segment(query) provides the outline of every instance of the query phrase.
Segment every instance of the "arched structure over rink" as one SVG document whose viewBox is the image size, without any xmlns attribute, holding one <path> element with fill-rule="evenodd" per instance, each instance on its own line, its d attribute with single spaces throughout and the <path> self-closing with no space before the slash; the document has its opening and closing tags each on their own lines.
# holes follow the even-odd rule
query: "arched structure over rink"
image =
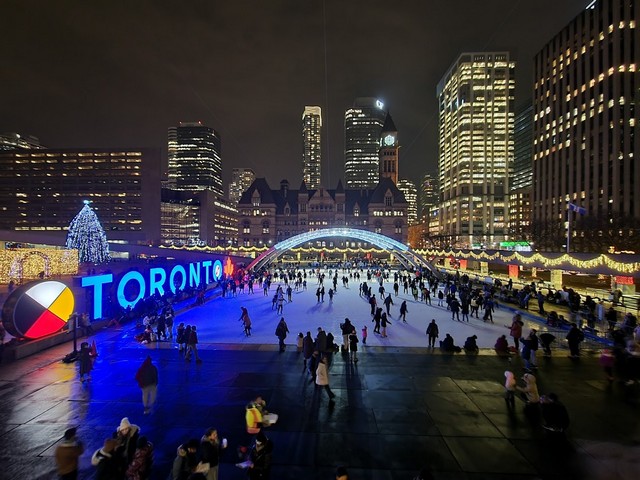
<svg viewBox="0 0 640 480">
<path fill-rule="evenodd" d="M 276 260 L 277 258 L 288 250 L 299 246 L 307 242 L 329 237 L 338 237 L 362 240 L 367 242 L 394 254 L 398 260 L 405 268 L 428 269 L 439 277 L 439 272 L 430 262 L 404 244 L 386 236 L 360 229 L 346 228 L 328 228 L 303 233 L 289 238 L 276 244 L 268 250 L 264 252 L 251 263 L 247 268 L 257 270 Z"/>
</svg>

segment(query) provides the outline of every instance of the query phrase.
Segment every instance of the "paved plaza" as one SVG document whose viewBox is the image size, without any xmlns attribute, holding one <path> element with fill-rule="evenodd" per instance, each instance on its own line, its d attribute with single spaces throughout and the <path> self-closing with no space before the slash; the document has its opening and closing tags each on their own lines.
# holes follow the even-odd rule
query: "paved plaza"
<svg viewBox="0 0 640 480">
<path fill-rule="evenodd" d="M 81 460 L 81 478 L 93 478 L 90 457 L 126 415 L 155 445 L 154 479 L 166 480 L 178 445 L 191 438 L 200 438 L 207 427 L 215 426 L 231 445 L 222 458 L 220 479 L 245 479 L 245 472 L 237 467 L 236 447 L 249 440 L 244 427 L 244 405 L 260 393 L 270 410 L 280 415 L 278 423 L 265 430 L 275 445 L 271 479 L 333 479 L 336 465 L 348 466 L 351 479 L 411 479 L 425 466 L 439 479 L 635 479 L 640 468 L 640 430 L 637 386 L 608 385 L 595 355 L 569 360 L 565 350 L 556 349 L 553 357 L 541 359 L 538 380 L 540 393 L 556 392 L 568 408 L 572 419 L 567 443 L 555 444 L 523 415 L 523 402 L 518 400 L 514 411 L 507 410 L 502 394 L 505 369 L 512 369 L 519 378 L 523 373 L 521 360 L 498 358 L 488 348 L 479 355 L 445 355 L 426 349 L 425 326 L 433 317 L 440 326 L 441 337 L 450 332 L 458 344 L 474 333 L 481 347 L 491 347 L 498 335 L 505 334 L 513 312 L 504 308 L 497 310 L 492 325 L 473 318 L 469 324 L 453 321 L 445 308 L 425 306 L 402 294 L 394 299 L 387 339 L 374 335 L 367 302 L 358 296 L 357 282 L 345 290 L 340 284 L 333 302 L 315 300 L 316 280 L 308 278 L 308 290 L 293 293 L 293 302 L 284 305 L 284 315 L 290 330 L 285 353 L 279 353 L 274 331 L 279 317 L 270 305 L 276 283 L 267 297 L 257 287 L 254 294 L 225 299 L 211 295 L 205 305 L 181 310 L 175 321 L 198 326 L 202 364 L 184 361 L 171 341 L 141 346 L 132 338 L 138 331 L 131 325 L 100 331 L 95 336 L 99 353 L 91 382 L 83 384 L 78 380 L 77 365 L 60 362 L 71 346 L 63 345 L 7 365 L 0 369 L 0 397 L 3 409 L 0 425 L 2 440 L 0 478 L 56 479 L 53 452 L 64 430 L 75 425 L 87 449 Z M 302 367 L 302 358 L 294 346 L 296 333 L 316 332 L 319 325 L 340 339 L 339 324 L 348 316 L 359 331 L 366 324 L 370 331 L 366 346 L 360 344 L 359 362 L 355 365 L 340 353 L 333 355 L 329 372 L 336 400 L 332 405 L 324 392 L 316 391 Z M 152 415 L 144 415 L 139 391 L 134 379 L 135 371 L 149 353 L 160 370 L 158 405 Z M 239 320 L 241 306 L 247 307 L 253 322 L 252 337 L 245 337 Z M 401 300 L 408 300 L 407 324 L 396 321 Z"/>
</svg>

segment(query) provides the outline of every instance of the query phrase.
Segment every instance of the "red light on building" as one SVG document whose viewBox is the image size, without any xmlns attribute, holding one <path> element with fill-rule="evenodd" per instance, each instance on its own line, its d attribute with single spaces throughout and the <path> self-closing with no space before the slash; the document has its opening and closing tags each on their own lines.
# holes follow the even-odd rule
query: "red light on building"
<svg viewBox="0 0 640 480">
<path fill-rule="evenodd" d="M 621 276 L 617 276 L 616 275 L 615 280 L 618 285 L 634 285 L 634 279 L 633 277 Z"/>
</svg>

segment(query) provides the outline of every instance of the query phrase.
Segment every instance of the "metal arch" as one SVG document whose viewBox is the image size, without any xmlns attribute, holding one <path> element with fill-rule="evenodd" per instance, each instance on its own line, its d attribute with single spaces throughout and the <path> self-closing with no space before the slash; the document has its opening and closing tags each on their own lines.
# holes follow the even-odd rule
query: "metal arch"
<svg viewBox="0 0 640 480">
<path fill-rule="evenodd" d="M 261 268 L 274 260 L 289 249 L 294 248 L 307 242 L 321 238 L 331 237 L 354 238 L 368 242 L 386 250 L 393 252 L 404 267 L 408 268 L 413 267 L 417 268 L 426 267 L 439 277 L 439 272 L 430 262 L 404 244 L 386 236 L 360 229 L 344 228 L 328 228 L 303 233 L 289 238 L 276 244 L 252 261 L 248 268 L 256 270 Z"/>
</svg>

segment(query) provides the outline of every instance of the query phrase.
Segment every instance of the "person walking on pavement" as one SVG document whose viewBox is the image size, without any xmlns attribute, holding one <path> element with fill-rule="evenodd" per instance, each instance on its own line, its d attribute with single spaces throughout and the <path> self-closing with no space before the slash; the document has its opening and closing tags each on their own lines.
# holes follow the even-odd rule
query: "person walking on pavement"
<svg viewBox="0 0 640 480">
<path fill-rule="evenodd" d="M 303 372 L 307 369 L 307 364 L 313 353 L 315 347 L 313 337 L 312 339 L 311 335 L 309 330 L 306 335 L 303 339 L 302 351 L 303 355 Z"/>
<path fill-rule="evenodd" d="M 345 318 L 344 323 L 341 323 L 340 326 L 343 342 L 342 347 L 342 352 L 349 352 L 349 336 L 354 329 L 354 327 L 350 322 L 349 318 Z"/>
<path fill-rule="evenodd" d="M 431 322 L 428 326 L 426 332 L 427 337 L 428 335 L 428 341 L 429 347 L 434 348 L 436 339 L 437 338 L 439 337 L 439 331 L 438 326 L 433 318 Z"/>
<path fill-rule="evenodd" d="M 380 334 L 380 327 L 382 315 L 382 310 L 381 308 L 377 308 L 373 320 L 375 324 L 374 327 L 374 333 L 376 333 Z"/>
<path fill-rule="evenodd" d="M 449 305 L 452 313 L 452 320 L 456 319 L 460 322 L 459 310 L 460 312 L 460 304 L 458 300 L 454 297 L 452 297 L 452 298 Z"/>
<path fill-rule="evenodd" d="M 571 328 L 569 332 L 566 337 L 569 345 L 570 353 L 570 358 L 575 358 L 579 357 L 579 345 L 584 339 L 584 335 L 582 331 L 578 329 L 576 323 L 572 323 Z"/>
<path fill-rule="evenodd" d="M 198 337 L 196 330 L 196 326 L 193 325 L 189 334 L 189 336 L 186 340 L 187 345 L 186 346 L 185 360 L 190 361 L 192 351 L 197 363 L 203 363 L 199 356 L 197 351 Z"/>
<path fill-rule="evenodd" d="M 157 366 L 153 365 L 151 356 L 147 356 L 147 357 L 137 371 L 135 378 L 142 391 L 142 401 L 144 410 L 144 414 L 149 414 L 154 407 L 157 396 L 158 374 Z"/>
<path fill-rule="evenodd" d="M 227 446 L 226 438 L 221 441 L 219 440 L 217 429 L 213 428 L 208 428 L 201 439 L 200 447 L 201 451 L 201 462 L 209 464 L 209 470 L 205 475 L 206 480 L 218 480 L 219 463 L 222 452 Z"/>
<path fill-rule="evenodd" d="M 285 341 L 286 337 L 289 332 L 288 327 L 285 321 L 284 317 L 281 317 L 276 329 L 275 334 L 279 340 L 279 349 L 280 353 L 285 352 Z"/>
<path fill-rule="evenodd" d="M 326 361 L 326 357 L 323 355 L 320 359 L 316 371 L 316 377 L 315 381 L 316 385 L 324 388 L 328 395 L 331 403 L 333 403 L 333 399 L 336 395 L 332 391 L 329 384 L 329 379 Z"/>
<path fill-rule="evenodd" d="M 84 451 L 84 445 L 76 438 L 76 428 L 71 428 L 66 431 L 62 440 L 55 450 L 55 458 L 58 475 L 60 480 L 76 480 L 78 477 L 78 460 Z"/>
<path fill-rule="evenodd" d="M 358 361 L 357 354 L 358 348 L 358 344 L 359 340 L 358 339 L 355 327 L 354 327 L 348 337 L 349 344 L 350 358 L 352 362 L 357 363 Z"/>
</svg>

